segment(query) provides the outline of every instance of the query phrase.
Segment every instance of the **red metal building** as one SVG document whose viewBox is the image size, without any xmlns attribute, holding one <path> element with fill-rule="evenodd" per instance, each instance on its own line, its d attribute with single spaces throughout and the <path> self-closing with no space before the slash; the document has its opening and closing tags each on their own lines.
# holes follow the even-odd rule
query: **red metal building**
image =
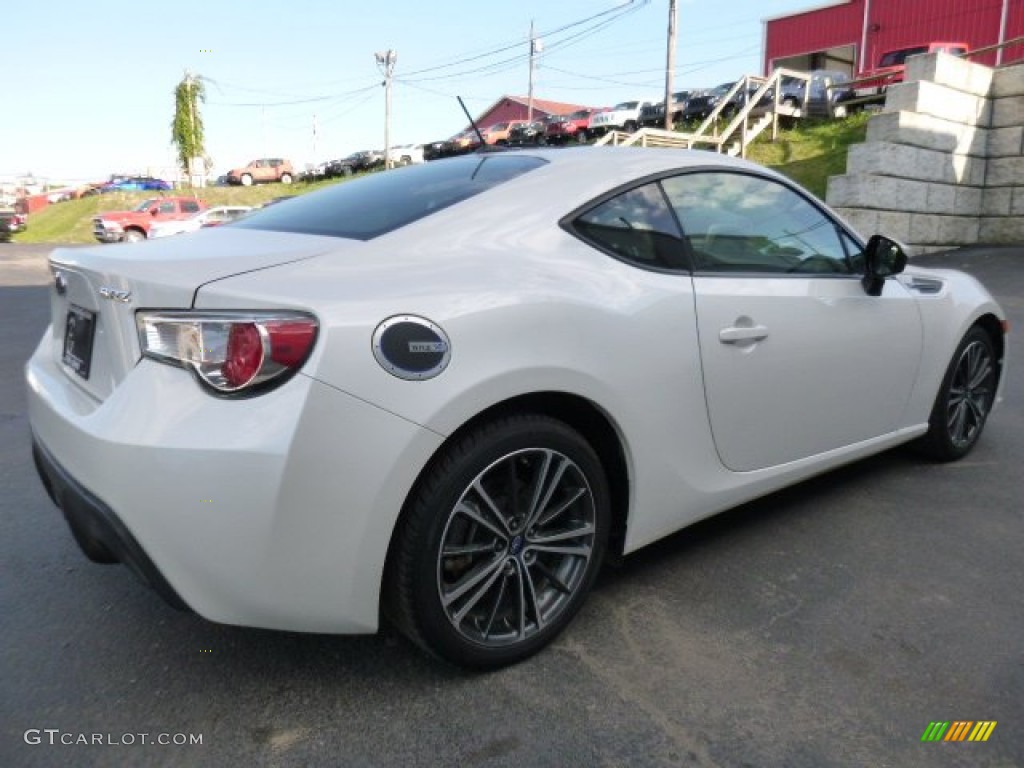
<svg viewBox="0 0 1024 768">
<path fill-rule="evenodd" d="M 883 53 L 891 50 L 937 42 L 963 42 L 973 50 L 1024 36 L 1024 0 L 844 0 L 764 20 L 764 70 L 766 75 L 779 66 L 802 70 L 819 69 L 838 69 L 853 74 L 876 68 Z M 1017 44 L 996 52 L 980 54 L 971 60 L 991 65 L 1024 59 L 1024 44 Z"/>
</svg>

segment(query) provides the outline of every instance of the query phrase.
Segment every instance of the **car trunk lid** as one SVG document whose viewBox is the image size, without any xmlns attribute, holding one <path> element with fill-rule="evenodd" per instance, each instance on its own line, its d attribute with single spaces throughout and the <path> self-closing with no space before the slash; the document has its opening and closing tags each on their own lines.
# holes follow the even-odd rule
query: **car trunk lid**
<svg viewBox="0 0 1024 768">
<path fill-rule="evenodd" d="M 140 309 L 189 309 L 193 304 L 194 296 L 202 285 L 219 279 L 313 257 L 340 247 L 360 247 L 362 243 L 325 237 L 243 230 L 221 227 L 186 236 L 136 244 L 56 249 L 49 259 L 53 280 L 50 292 L 52 355 L 71 380 L 99 401 L 109 396 L 141 357 L 135 323 L 135 312 Z"/>
</svg>

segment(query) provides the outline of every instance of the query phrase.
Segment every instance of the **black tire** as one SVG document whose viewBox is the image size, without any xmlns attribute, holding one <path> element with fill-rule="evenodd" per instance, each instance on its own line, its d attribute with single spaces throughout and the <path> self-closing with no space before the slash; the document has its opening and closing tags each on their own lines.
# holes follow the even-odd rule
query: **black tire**
<svg viewBox="0 0 1024 768">
<path fill-rule="evenodd" d="M 998 379 L 998 363 L 992 338 L 982 327 L 974 326 L 969 330 L 956 349 L 940 387 L 929 420 L 929 431 L 914 444 L 922 453 L 938 461 L 955 461 L 967 455 L 979 439 L 994 401 Z"/>
<path fill-rule="evenodd" d="M 286 172 L 281 175 L 280 179 L 281 183 L 286 184 L 291 184 L 293 179 L 291 173 Z"/>
<path fill-rule="evenodd" d="M 240 181 L 243 186 L 253 186 L 253 178 L 250 174 L 246 173 L 241 176 Z"/>
<path fill-rule="evenodd" d="M 140 242 L 146 239 L 146 234 L 138 229 L 131 228 L 126 230 L 123 238 L 124 242 L 131 243 Z"/>
<path fill-rule="evenodd" d="M 623 127 L 624 132 L 629 133 L 634 133 L 637 129 L 637 125 L 635 121 L 630 120 L 626 121 Z"/>
<path fill-rule="evenodd" d="M 453 664 L 480 669 L 495 668 L 521 661 L 545 647 L 569 624 L 590 591 L 605 552 L 610 518 L 608 485 L 601 463 L 591 446 L 576 432 L 560 421 L 542 415 L 524 414 L 502 418 L 476 427 L 450 445 L 425 475 L 407 503 L 390 551 L 385 577 L 384 611 L 398 629 L 423 649 Z"/>
</svg>

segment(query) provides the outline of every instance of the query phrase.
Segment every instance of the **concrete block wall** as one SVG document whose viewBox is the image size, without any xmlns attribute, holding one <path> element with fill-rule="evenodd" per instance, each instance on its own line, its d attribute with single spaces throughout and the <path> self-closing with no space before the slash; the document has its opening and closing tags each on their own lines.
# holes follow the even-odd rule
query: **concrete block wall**
<svg viewBox="0 0 1024 768">
<path fill-rule="evenodd" d="M 846 174 L 830 178 L 826 200 L 862 234 L 884 233 L 903 241 L 916 253 L 978 243 L 1024 243 L 1024 64 L 997 70 L 944 54 L 934 54 L 909 60 L 906 81 L 890 88 L 883 111 L 869 120 L 866 142 L 849 149 Z"/>
<path fill-rule="evenodd" d="M 1024 65 L 995 71 L 992 90 L 992 115 L 987 146 L 987 169 L 979 238 L 982 242 L 1005 243 L 1024 243 Z"/>
</svg>

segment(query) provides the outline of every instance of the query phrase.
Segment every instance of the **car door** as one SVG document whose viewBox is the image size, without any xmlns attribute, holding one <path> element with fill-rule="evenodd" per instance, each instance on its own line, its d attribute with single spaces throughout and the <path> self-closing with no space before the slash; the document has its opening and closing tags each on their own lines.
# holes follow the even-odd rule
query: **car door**
<svg viewBox="0 0 1024 768">
<path fill-rule="evenodd" d="M 898 427 L 918 369 L 922 338 L 921 321 L 915 300 L 897 280 L 886 281 L 881 297 L 868 296 L 860 283 L 862 256 L 859 245 L 816 204 L 781 181 L 748 173 L 717 171 L 692 172 L 661 181 L 680 222 L 694 261 L 694 292 L 707 407 L 717 450 L 724 465 L 735 471 L 751 471 L 807 458 L 891 432 Z"/>
</svg>

